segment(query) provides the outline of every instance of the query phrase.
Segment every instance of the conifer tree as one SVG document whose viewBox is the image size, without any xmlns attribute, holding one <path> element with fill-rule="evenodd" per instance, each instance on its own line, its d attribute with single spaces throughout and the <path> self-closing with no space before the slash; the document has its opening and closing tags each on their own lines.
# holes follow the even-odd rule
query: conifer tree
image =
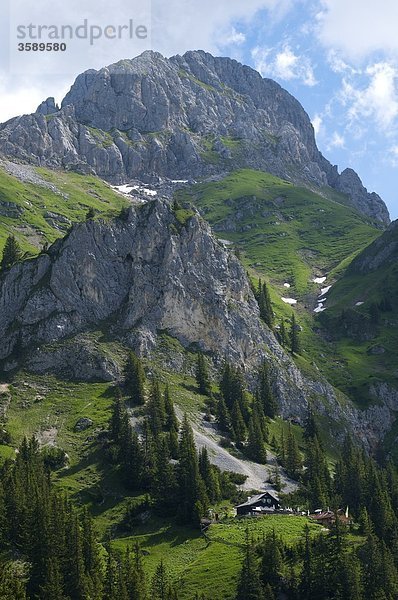
<svg viewBox="0 0 398 600">
<path fill-rule="evenodd" d="M 272 329 L 274 319 L 274 315 L 271 302 L 269 291 L 266 283 L 261 281 L 261 278 L 259 281 L 257 293 L 256 295 L 259 307 L 260 316 L 265 323 Z"/>
<path fill-rule="evenodd" d="M 125 383 L 126 389 L 131 398 L 131 401 L 136 405 L 143 405 L 145 402 L 145 375 L 141 359 L 134 353 L 130 352 L 128 355 L 125 367 L 124 376 L 125 374 Z"/>
<path fill-rule="evenodd" d="M 282 575 L 283 560 L 282 553 L 283 545 L 273 530 L 272 532 L 267 534 L 261 548 L 262 552 L 261 560 L 260 573 L 261 580 L 264 586 L 269 585 L 274 589 L 278 588 Z"/>
<path fill-rule="evenodd" d="M 313 581 L 314 577 L 312 552 L 310 534 L 310 530 L 308 524 L 306 524 L 304 530 L 305 539 L 304 542 L 304 557 L 300 585 L 299 584 L 300 595 L 299 597 L 303 600 L 312 600 L 314 596 L 313 595 Z"/>
<path fill-rule="evenodd" d="M 199 472 L 198 462 L 192 429 L 188 421 L 187 415 L 184 415 L 181 428 L 179 451 L 178 479 L 179 489 L 179 503 L 180 507 L 179 516 L 183 522 L 198 522 L 200 518 L 207 511 L 208 501 L 204 484 Z"/>
<path fill-rule="evenodd" d="M 169 595 L 170 582 L 169 577 L 162 559 L 157 566 L 152 580 L 151 593 L 151 598 L 154 600 L 168 600 Z"/>
<path fill-rule="evenodd" d="M 207 363 L 203 353 L 199 352 L 197 356 L 196 375 L 196 380 L 198 387 L 199 393 L 207 396 L 211 396 L 211 385 L 209 376 Z"/>
<path fill-rule="evenodd" d="M 296 318 L 294 313 L 292 313 L 290 331 L 290 345 L 291 353 L 294 354 L 299 354 L 300 352 L 300 345 L 298 325 L 297 326 Z"/>
<path fill-rule="evenodd" d="M 226 433 L 230 433 L 231 429 L 231 418 L 225 402 L 223 396 L 220 396 L 217 405 L 217 413 L 216 418 L 218 427 L 220 431 Z"/>
<path fill-rule="evenodd" d="M 88 580 L 90 598 L 94 600 L 98 600 L 102 598 L 103 584 L 103 579 L 102 575 L 103 567 L 101 555 L 92 518 L 87 509 L 85 508 L 82 514 L 82 547 L 85 570 Z"/>
<path fill-rule="evenodd" d="M 314 414 L 313 410 L 311 406 L 309 406 L 304 428 L 303 437 L 307 440 L 313 440 L 316 436 L 319 442 L 319 433 Z"/>
<path fill-rule="evenodd" d="M 155 379 L 152 383 L 149 398 L 147 409 L 148 413 L 148 421 L 152 432 L 155 437 L 161 433 L 166 423 L 166 415 L 164 398 L 161 392 L 159 382 Z"/>
<path fill-rule="evenodd" d="M 95 215 L 95 211 L 93 207 L 90 207 L 87 212 L 86 215 L 86 221 L 94 219 Z"/>
<path fill-rule="evenodd" d="M 86 600 L 88 596 L 88 584 L 85 569 L 83 550 L 83 545 L 82 534 L 78 517 L 73 514 L 73 510 L 70 508 L 69 524 L 70 530 L 70 535 L 67 541 L 67 562 L 65 584 L 65 588 L 70 596 L 77 600 Z"/>
<path fill-rule="evenodd" d="M 173 401 L 172 401 L 168 385 L 167 384 L 164 393 L 165 422 L 165 428 L 167 432 L 167 438 L 169 450 L 170 455 L 172 459 L 178 459 L 178 441 L 179 423 L 175 411 Z"/>
<path fill-rule="evenodd" d="M 245 442 L 247 435 L 247 430 L 245 424 L 238 402 L 235 400 L 232 410 L 231 414 L 231 418 L 234 435 L 234 440 L 239 448 Z"/>
<path fill-rule="evenodd" d="M 253 414 L 252 415 L 249 422 L 248 432 L 247 453 L 250 458 L 257 462 L 264 464 L 266 463 L 267 457 L 263 434 L 260 424 Z"/>
<path fill-rule="evenodd" d="M 210 462 L 208 455 L 207 448 L 204 446 L 199 453 L 199 471 L 206 488 L 206 492 L 209 499 L 213 503 L 219 500 L 221 496 L 220 491 L 219 478 L 216 469 Z"/>
<path fill-rule="evenodd" d="M 298 477 L 301 471 L 302 467 L 302 461 L 296 438 L 295 437 L 292 430 L 290 423 L 286 442 L 286 450 L 285 467 L 287 472 L 291 477 L 296 478 Z"/>
<path fill-rule="evenodd" d="M 243 564 L 239 578 L 237 591 L 236 600 L 265 600 L 264 592 L 261 583 L 259 575 L 259 571 L 256 559 L 255 551 L 251 543 L 250 543 L 248 530 L 246 530 L 246 535 Z"/>
<path fill-rule="evenodd" d="M 22 259 L 22 251 L 16 239 L 13 235 L 9 235 L 7 239 L 4 246 L 2 258 L 0 265 L 1 272 L 10 268 L 15 264 Z"/>
<path fill-rule="evenodd" d="M 167 384 L 164 391 L 164 399 L 165 421 L 165 429 L 170 432 L 173 428 L 178 431 L 179 424 L 175 411 L 168 384 Z"/>
<path fill-rule="evenodd" d="M 53 557 L 46 560 L 44 583 L 40 587 L 40 600 L 66 600 L 63 589 L 63 581 L 58 563 Z"/>
<path fill-rule="evenodd" d="M 157 505 L 157 511 L 164 515 L 170 515 L 174 513 L 177 502 L 178 492 L 174 467 L 170 461 L 170 457 L 168 445 L 166 439 L 163 438 L 158 440 L 156 444 L 154 476 L 151 488 L 153 498 Z"/>
<path fill-rule="evenodd" d="M 16 573 L 12 563 L 1 564 L 0 573 L 0 596 L 1 600 L 27 600 L 26 591 L 26 586 L 23 579 Z"/>
<path fill-rule="evenodd" d="M 269 374 L 267 365 L 264 360 L 260 369 L 259 376 L 259 380 L 257 396 L 264 410 L 264 414 L 268 417 L 272 419 L 276 416 L 278 405 L 277 407 L 277 402 L 270 385 L 269 378 Z"/>
<path fill-rule="evenodd" d="M 314 437 L 316 438 L 307 440 L 305 455 L 305 470 L 303 478 L 308 490 L 308 498 L 310 505 L 313 509 L 325 507 L 329 504 L 331 493 L 331 478 L 325 454 L 319 442 L 318 437 Z"/>
<path fill-rule="evenodd" d="M 285 347 L 289 345 L 289 338 L 287 333 L 284 319 L 282 319 L 280 324 L 279 333 L 280 342 L 283 347 Z"/>
</svg>

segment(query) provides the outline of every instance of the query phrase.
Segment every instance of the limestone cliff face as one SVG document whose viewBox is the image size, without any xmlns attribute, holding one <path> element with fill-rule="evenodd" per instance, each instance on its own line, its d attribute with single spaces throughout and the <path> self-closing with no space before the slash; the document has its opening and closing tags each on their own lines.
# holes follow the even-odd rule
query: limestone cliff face
<svg viewBox="0 0 398 600">
<path fill-rule="evenodd" d="M 108 381 L 120 378 L 121 366 L 100 338 L 103 334 L 123 348 L 131 347 L 142 354 L 149 354 L 156 348 L 158 332 L 166 331 L 187 347 L 193 344 L 202 348 L 217 362 L 226 358 L 244 369 L 250 383 L 262 359 L 268 361 L 282 416 L 305 420 L 309 401 L 314 403 L 318 412 L 328 418 L 331 430 L 339 437 L 352 430 L 370 447 L 384 432 L 384 422 L 375 425 L 366 413 L 358 413 L 348 401 L 341 404 L 332 387 L 320 377 L 314 382 L 303 376 L 290 357 L 280 346 L 272 333 L 259 318 L 259 310 L 243 268 L 237 259 L 214 238 L 208 225 L 195 213 L 185 213 L 187 221 L 178 220 L 170 200 L 160 198 L 129 211 L 127 218 L 108 222 L 90 221 L 75 226 L 67 237 L 58 241 L 44 254 L 16 265 L 4 274 L 0 282 L 0 358 L 3 369 L 8 370 L 22 366 L 38 373 L 54 373 L 58 376 L 90 381 Z"/>
<path fill-rule="evenodd" d="M 130 339 L 144 351 L 154 345 L 157 330 L 166 330 L 186 344 L 199 343 L 209 351 L 220 351 L 241 364 L 255 361 L 264 345 L 278 357 L 282 352 L 273 335 L 260 325 L 257 306 L 240 263 L 214 239 L 207 225 L 194 213 L 182 226 L 176 219 L 168 201 L 158 200 L 131 211 L 127 220 L 115 220 L 109 223 L 91 221 L 75 226 L 66 238 L 55 243 L 46 254 L 17 265 L 6 274 L 1 283 L 0 295 L 1 317 L 0 358 L 6 359 L 16 346 L 20 349 L 58 341 L 112 320 L 111 327 L 120 335 Z"/>
<path fill-rule="evenodd" d="M 178 179 L 215 175 L 246 166 L 264 170 L 314 189 L 329 186 L 348 194 L 357 209 L 385 224 L 389 222 L 388 210 L 377 194 L 369 194 L 354 171 L 346 170 L 342 175 L 318 152 L 310 119 L 299 102 L 272 80 L 263 78 L 254 70 L 228 58 L 216 58 L 204 52 L 198 51 L 167 59 L 155 52 L 147 52 L 132 60 L 124 60 L 98 71 L 90 70 L 78 76 L 70 91 L 63 100 L 61 110 L 56 107 L 52 97 L 44 101 L 35 114 L 16 118 L 0 126 L 0 151 L 8 155 L 36 163 L 95 173 L 108 180 L 120 183 L 131 177 L 146 178 L 155 175 Z"/>
</svg>

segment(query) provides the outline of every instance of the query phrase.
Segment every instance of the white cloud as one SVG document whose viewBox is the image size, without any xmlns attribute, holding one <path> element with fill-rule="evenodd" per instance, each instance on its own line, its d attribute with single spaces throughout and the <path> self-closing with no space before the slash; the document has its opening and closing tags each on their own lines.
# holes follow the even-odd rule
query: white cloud
<svg viewBox="0 0 398 600">
<path fill-rule="evenodd" d="M 259 11 L 268 10 L 267 18 L 274 23 L 282 19 L 293 5 L 295 0 L 247 0 L 243 2 L 239 0 L 201 0 L 200 4 L 197 0 L 170 0 L 166 2 L 162 0 L 152 0 L 152 41 L 157 50 L 167 55 L 184 52 L 190 49 L 201 49 L 218 54 L 222 50 L 224 37 L 235 23 L 245 24 L 250 23 Z"/>
<path fill-rule="evenodd" d="M 392 167 L 398 167 L 398 144 L 396 144 L 389 148 L 388 153 L 388 161 Z"/>
<path fill-rule="evenodd" d="M 321 115 L 317 114 L 313 117 L 312 122 L 312 123 L 315 133 L 315 134 L 317 137 L 320 133 L 322 129 L 323 119 Z"/>
<path fill-rule="evenodd" d="M 309 58 L 305 56 L 300 56 L 294 53 L 289 44 L 285 44 L 281 49 L 256 47 L 252 51 L 252 56 L 256 69 L 264 76 L 274 77 L 286 81 L 297 79 L 307 86 L 313 86 L 317 84 L 312 64 Z"/>
<path fill-rule="evenodd" d="M 398 2 L 394 0 L 321 0 L 321 9 L 317 16 L 318 23 L 317 34 L 320 41 L 326 46 L 339 51 L 347 58 L 353 60 L 360 60 L 365 58 L 375 51 L 381 51 L 389 53 L 398 53 L 397 23 L 398 19 Z"/>
<path fill-rule="evenodd" d="M 360 70 L 354 68 L 349 64 L 342 59 L 340 54 L 336 50 L 332 49 L 327 53 L 327 61 L 330 67 L 334 73 L 339 74 L 347 73 L 352 74 L 360 74 Z"/>
<path fill-rule="evenodd" d="M 227 46 L 232 45 L 239 45 L 243 44 L 246 40 L 246 35 L 242 32 L 236 30 L 233 26 L 232 29 L 219 39 L 220 44 Z"/>
<path fill-rule="evenodd" d="M 345 139 L 342 135 L 335 131 L 332 135 L 332 136 L 327 145 L 327 149 L 330 150 L 334 148 L 338 148 L 341 149 L 345 148 Z"/>
<path fill-rule="evenodd" d="M 397 69 L 393 64 L 386 62 L 379 62 L 367 67 L 364 74 L 366 75 L 367 79 L 365 86 L 350 79 L 343 79 L 340 97 L 343 104 L 348 107 L 348 117 L 353 122 L 362 120 L 364 118 L 374 120 L 377 126 L 386 131 L 392 127 L 398 114 L 398 93 L 396 82 L 398 73 Z"/>
</svg>

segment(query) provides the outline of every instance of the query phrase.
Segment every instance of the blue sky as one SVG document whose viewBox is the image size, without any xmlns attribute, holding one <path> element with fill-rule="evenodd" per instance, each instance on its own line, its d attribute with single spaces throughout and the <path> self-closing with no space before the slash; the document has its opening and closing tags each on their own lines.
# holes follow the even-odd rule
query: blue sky
<svg viewBox="0 0 398 600">
<path fill-rule="evenodd" d="M 386 202 L 393 218 L 398 218 L 398 195 L 397 186 L 398 164 L 398 10 L 398 0 L 213 0 L 135 0 L 84 0 L 69 0 L 53 9 L 55 3 L 49 0 L 40 0 L 34 7 L 30 0 L 11 0 L 0 22 L 0 122 L 16 114 L 33 111 L 41 100 L 51 95 L 60 100 L 78 73 L 90 67 L 97 68 L 123 58 L 132 57 L 150 47 L 168 56 L 191 49 L 203 49 L 219 55 L 231 56 L 259 70 L 263 76 L 275 79 L 302 103 L 315 127 L 318 146 L 325 156 L 342 171 L 348 165 L 356 170 L 369 190 L 378 192 Z M 93 47 L 83 40 L 69 43 L 66 54 L 29 55 L 16 52 L 16 25 L 23 23 L 80 23 L 84 18 L 101 25 L 124 22 L 132 16 L 137 24 L 145 22 L 151 35 L 144 41 L 99 39 Z"/>
</svg>

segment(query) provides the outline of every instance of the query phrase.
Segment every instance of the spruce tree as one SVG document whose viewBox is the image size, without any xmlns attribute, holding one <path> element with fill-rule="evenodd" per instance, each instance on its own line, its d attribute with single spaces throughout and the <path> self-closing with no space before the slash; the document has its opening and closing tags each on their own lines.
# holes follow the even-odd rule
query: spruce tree
<svg viewBox="0 0 398 600">
<path fill-rule="evenodd" d="M 273 530 L 272 532 L 267 534 L 261 548 L 262 552 L 261 560 L 260 573 L 261 580 L 264 586 L 269 585 L 274 589 L 278 587 L 280 583 L 282 575 L 283 561 L 282 555 L 283 545 Z"/>
<path fill-rule="evenodd" d="M 234 440 L 237 446 L 241 447 L 245 441 L 247 436 L 247 430 L 245 424 L 239 405 L 237 401 L 235 401 L 232 410 L 231 415 L 231 419 L 234 435 Z"/>
<path fill-rule="evenodd" d="M 217 413 L 216 418 L 218 427 L 221 432 L 226 433 L 231 433 L 231 418 L 228 409 L 224 400 L 223 396 L 220 396 L 217 405 Z"/>
<path fill-rule="evenodd" d="M 7 239 L 4 246 L 2 258 L 0 265 L 1 272 L 10 268 L 15 264 L 22 259 L 22 251 L 16 239 L 13 235 L 9 235 Z"/>
<path fill-rule="evenodd" d="M 292 313 L 290 331 L 290 345 L 291 353 L 294 354 L 299 354 L 300 352 L 300 345 L 298 325 L 297 326 L 296 318 L 294 313 Z"/>
<path fill-rule="evenodd" d="M 249 422 L 248 432 L 247 451 L 248 456 L 253 460 L 260 463 L 265 464 L 267 459 L 267 455 L 264 440 L 262 429 L 260 424 L 253 414 L 252 415 Z"/>
<path fill-rule="evenodd" d="M 40 600 L 67 600 L 67 596 L 64 595 L 63 586 L 63 581 L 58 562 L 53 558 L 49 558 L 46 562 L 44 583 L 40 587 Z"/>
<path fill-rule="evenodd" d="M 164 391 L 164 399 L 165 421 L 165 427 L 166 431 L 177 430 L 178 432 L 179 423 L 175 411 L 168 384 L 167 384 Z"/>
<path fill-rule="evenodd" d="M 207 396 L 211 396 L 211 385 L 209 376 L 207 363 L 203 353 L 199 352 L 197 356 L 196 375 L 196 380 L 199 392 L 199 393 Z"/>
<path fill-rule="evenodd" d="M 305 538 L 304 543 L 304 557 L 300 583 L 299 588 L 300 598 L 303 600 L 312 600 L 314 596 L 313 595 L 313 590 L 314 572 L 312 551 L 310 534 L 310 530 L 308 524 L 306 524 L 304 530 L 304 534 Z"/>
<path fill-rule="evenodd" d="M 288 346 L 289 342 L 289 338 L 286 330 L 285 323 L 284 319 L 281 320 L 279 331 L 279 336 L 281 345 L 284 347 Z"/>
<path fill-rule="evenodd" d="M 147 407 L 148 417 L 148 421 L 152 432 L 155 437 L 161 433 L 166 423 L 166 413 L 165 409 L 164 398 L 161 392 L 159 382 L 155 379 L 152 383 Z"/>
<path fill-rule="evenodd" d="M 221 496 L 220 492 L 219 477 L 215 467 L 211 465 L 206 447 L 204 446 L 199 453 L 199 471 L 206 488 L 206 492 L 209 500 L 213 503 L 219 500 Z"/>
<path fill-rule="evenodd" d="M 190 522 L 197 523 L 207 509 L 208 501 L 204 484 L 199 472 L 198 459 L 195 446 L 192 429 L 188 421 L 187 415 L 184 415 L 181 428 L 179 451 L 179 462 L 177 474 L 179 489 L 179 516 L 183 522 Z"/>
<path fill-rule="evenodd" d="M 246 530 L 246 535 L 243 565 L 239 576 L 236 600 L 265 600 L 263 588 L 261 584 L 255 551 L 251 543 L 250 543 L 248 530 Z"/>
<path fill-rule="evenodd" d="M 154 600 L 168 600 L 169 597 L 170 579 L 162 559 L 157 566 L 154 575 L 152 579 L 151 594 L 151 598 Z"/>
<path fill-rule="evenodd" d="M 1 600 L 27 600 L 26 587 L 24 580 L 15 571 L 14 563 L 1 564 L 0 573 L 0 596 Z"/>
<path fill-rule="evenodd" d="M 317 437 L 319 441 L 319 433 L 313 410 L 311 406 L 309 406 L 304 428 L 303 437 L 307 440 L 311 440 Z"/>
<path fill-rule="evenodd" d="M 290 423 L 286 442 L 286 450 L 285 467 L 288 475 L 294 478 L 298 478 L 302 468 L 302 460 L 298 446 L 297 441 L 294 435 Z"/>
<path fill-rule="evenodd" d="M 131 401 L 136 405 L 143 405 L 145 402 L 145 375 L 141 359 L 133 352 L 129 352 L 126 363 L 124 372 L 126 389 L 131 398 Z"/>
<path fill-rule="evenodd" d="M 157 440 L 155 454 L 155 462 L 154 475 L 151 488 L 151 494 L 156 503 L 157 511 L 163 515 L 171 515 L 175 513 L 175 509 L 178 504 L 178 492 L 174 466 L 170 461 L 169 447 L 165 438 Z"/>
<path fill-rule="evenodd" d="M 260 278 L 256 295 L 256 297 L 258 302 L 260 314 L 261 319 L 272 329 L 274 319 L 274 315 L 271 302 L 269 291 L 266 283 L 261 281 Z"/>
<path fill-rule="evenodd" d="M 259 376 L 259 380 L 257 396 L 260 401 L 264 411 L 264 414 L 271 419 L 275 418 L 278 409 L 277 402 L 270 385 L 269 378 L 269 373 L 267 365 L 264 360 L 260 369 Z"/>
</svg>

